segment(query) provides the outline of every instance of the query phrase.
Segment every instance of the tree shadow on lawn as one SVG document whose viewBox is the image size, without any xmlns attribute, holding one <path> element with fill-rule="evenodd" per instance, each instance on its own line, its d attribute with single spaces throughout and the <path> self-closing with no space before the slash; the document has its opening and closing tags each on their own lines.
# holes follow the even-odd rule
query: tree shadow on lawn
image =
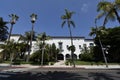
<svg viewBox="0 0 120 80">
<path fill-rule="evenodd" d="M 11 78 L 10 76 L 8 80 L 90 80 L 88 78 L 81 75 L 79 75 L 75 73 L 70 72 L 60 71 L 61 72 L 56 71 L 52 72 L 51 71 L 47 72 L 38 72 L 40 73 L 32 72 L 21 73 L 14 75 L 11 76 Z M 5 80 L 7 80 L 6 78 Z"/>
<path fill-rule="evenodd" d="M 88 73 L 88 76 L 93 78 L 93 80 L 113 80 L 120 79 L 120 77 L 118 76 L 114 76 L 111 74 L 103 73 L 91 72 L 92 73 Z"/>
</svg>

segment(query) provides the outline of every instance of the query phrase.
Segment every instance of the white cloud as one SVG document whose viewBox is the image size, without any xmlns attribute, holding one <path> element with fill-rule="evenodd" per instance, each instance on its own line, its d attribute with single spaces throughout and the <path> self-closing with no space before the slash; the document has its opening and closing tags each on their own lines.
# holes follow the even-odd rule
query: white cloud
<svg viewBox="0 0 120 80">
<path fill-rule="evenodd" d="M 81 8 L 82 13 L 83 12 L 87 12 L 88 10 L 88 4 L 84 3 Z"/>
</svg>

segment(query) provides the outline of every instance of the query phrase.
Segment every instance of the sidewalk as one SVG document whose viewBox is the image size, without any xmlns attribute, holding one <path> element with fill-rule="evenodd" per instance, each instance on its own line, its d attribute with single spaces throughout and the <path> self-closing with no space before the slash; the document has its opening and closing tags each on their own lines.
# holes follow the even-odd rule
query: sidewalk
<svg viewBox="0 0 120 80">
<path fill-rule="evenodd" d="M 25 65 L 12 65 L 11 67 L 9 64 L 0 64 L 1 69 L 5 67 L 9 67 L 8 68 L 1 71 L 13 71 L 13 72 L 20 72 L 21 71 L 22 72 L 22 71 L 29 71 L 30 69 L 41 68 L 41 66 L 31 65 L 30 64 L 25 64 Z M 75 68 L 79 68 L 79 69 L 108 69 L 109 70 L 109 69 L 120 69 L 120 65 L 108 65 L 108 68 L 106 68 L 106 66 L 105 65 L 76 65 Z M 42 68 L 73 68 L 73 66 L 67 66 L 67 65 L 56 65 L 56 64 L 55 65 L 46 65 L 46 66 L 42 66 Z M 10 68 L 9 68 L 10 67 Z"/>
</svg>

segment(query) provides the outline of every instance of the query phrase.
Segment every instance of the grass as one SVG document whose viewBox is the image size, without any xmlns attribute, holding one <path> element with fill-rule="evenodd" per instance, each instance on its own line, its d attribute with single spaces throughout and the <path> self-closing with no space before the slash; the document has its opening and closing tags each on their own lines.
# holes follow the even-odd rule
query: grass
<svg viewBox="0 0 120 80">
<path fill-rule="evenodd" d="M 92 62 L 86 61 L 77 61 L 79 60 L 75 61 L 75 64 L 78 65 L 105 65 L 105 63 L 103 62 L 96 62 L 90 61 Z M 120 65 L 120 63 L 108 63 L 108 65 Z M 68 61 L 67 60 L 65 64 L 67 65 L 71 62 Z"/>
<path fill-rule="evenodd" d="M 91 65 L 95 64 L 95 62 L 91 62 L 81 61 L 75 61 L 75 64 L 78 65 Z"/>
</svg>

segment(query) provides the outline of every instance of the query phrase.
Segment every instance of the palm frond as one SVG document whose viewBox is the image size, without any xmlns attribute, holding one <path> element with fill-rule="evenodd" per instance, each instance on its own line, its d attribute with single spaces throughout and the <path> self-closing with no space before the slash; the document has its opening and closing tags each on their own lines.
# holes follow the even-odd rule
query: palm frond
<svg viewBox="0 0 120 80">
<path fill-rule="evenodd" d="M 61 18 L 61 19 L 65 20 L 63 19 L 67 19 L 67 16 L 66 15 L 62 15 Z"/>
<path fill-rule="evenodd" d="M 98 13 L 100 11 L 104 11 L 105 12 L 110 10 L 112 6 L 113 5 L 109 2 L 105 1 L 102 1 L 98 3 L 97 8 Z"/>
<path fill-rule="evenodd" d="M 90 31 L 89 36 L 95 36 L 97 31 L 97 29 L 93 27 L 91 27 L 91 33 Z"/>
<path fill-rule="evenodd" d="M 115 4 L 120 5 L 120 0 L 115 0 Z"/>
<path fill-rule="evenodd" d="M 70 17 L 70 13 L 66 8 L 65 10 L 65 14 L 67 17 L 68 19 Z"/>
<path fill-rule="evenodd" d="M 63 28 L 66 22 L 67 21 L 63 21 L 61 27 Z"/>
<path fill-rule="evenodd" d="M 104 17 L 106 13 L 102 12 L 96 16 L 96 19 L 99 19 L 103 17 L 103 15 Z"/>
<path fill-rule="evenodd" d="M 72 15 L 76 12 L 70 11 L 69 12 L 66 8 L 65 10 L 65 14 L 67 18 L 67 19 L 71 19 Z"/>
<path fill-rule="evenodd" d="M 50 38 L 50 36 L 47 36 L 45 32 L 44 32 L 40 34 L 38 34 L 37 39 L 37 41 L 49 40 Z"/>
<path fill-rule="evenodd" d="M 73 21 L 70 21 L 70 23 L 74 28 L 75 26 L 75 25 Z"/>
<path fill-rule="evenodd" d="M 115 13 L 113 11 L 110 15 L 109 13 L 108 19 L 112 21 L 115 21 L 116 19 Z"/>
</svg>

